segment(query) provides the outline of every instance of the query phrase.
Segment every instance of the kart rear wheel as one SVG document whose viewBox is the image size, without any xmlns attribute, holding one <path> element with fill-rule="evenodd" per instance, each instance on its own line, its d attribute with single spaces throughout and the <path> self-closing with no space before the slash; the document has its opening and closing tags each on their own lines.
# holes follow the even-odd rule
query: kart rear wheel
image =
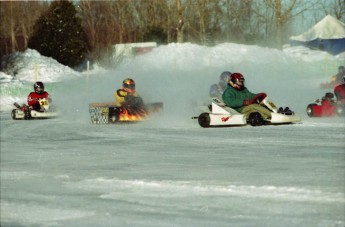
<svg viewBox="0 0 345 227">
<path fill-rule="evenodd" d="M 11 113 L 11 116 L 13 120 L 18 120 L 16 117 L 16 109 L 13 109 Z"/>
<path fill-rule="evenodd" d="M 306 111 L 308 116 L 310 117 L 314 117 L 314 106 L 317 106 L 317 104 L 309 104 L 307 107 Z"/>
<path fill-rule="evenodd" d="M 198 118 L 198 122 L 201 127 L 206 128 L 210 127 L 210 117 L 208 113 L 203 113 L 201 114 L 200 114 Z"/>
<path fill-rule="evenodd" d="M 250 125 L 255 126 L 260 126 L 264 124 L 264 121 L 260 113 L 256 112 L 253 112 L 249 114 L 248 121 Z"/>
<path fill-rule="evenodd" d="M 120 111 L 118 107 L 109 107 L 108 119 L 109 123 L 117 123 L 119 120 Z"/>
</svg>

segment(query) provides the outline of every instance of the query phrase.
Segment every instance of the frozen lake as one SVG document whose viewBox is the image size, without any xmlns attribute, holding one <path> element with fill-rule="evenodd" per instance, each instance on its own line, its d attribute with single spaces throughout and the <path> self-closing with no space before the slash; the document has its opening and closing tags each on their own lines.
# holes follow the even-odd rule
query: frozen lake
<svg viewBox="0 0 345 227">
<path fill-rule="evenodd" d="M 1 112 L 1 226 L 268 226 L 344 226 L 344 176 L 344 153 L 345 141 L 344 130 L 345 122 L 342 118 L 306 119 L 302 124 L 278 126 L 222 128 L 202 129 L 192 120 L 184 126 L 164 127 L 164 119 L 158 119 L 163 125 L 149 124 L 154 118 L 140 124 L 116 126 L 112 125 L 95 125 L 83 120 L 73 122 L 62 119 L 56 119 L 36 121 L 12 121 L 9 112 Z"/>
</svg>

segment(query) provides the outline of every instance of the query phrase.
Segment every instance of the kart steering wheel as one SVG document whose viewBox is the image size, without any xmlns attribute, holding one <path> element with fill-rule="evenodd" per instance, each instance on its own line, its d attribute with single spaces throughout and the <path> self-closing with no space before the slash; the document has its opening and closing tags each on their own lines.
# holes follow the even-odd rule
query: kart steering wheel
<svg viewBox="0 0 345 227">
<path fill-rule="evenodd" d="M 249 104 L 260 104 L 267 96 L 267 94 L 265 93 L 260 93 L 258 94 L 253 98 L 249 101 Z"/>
</svg>

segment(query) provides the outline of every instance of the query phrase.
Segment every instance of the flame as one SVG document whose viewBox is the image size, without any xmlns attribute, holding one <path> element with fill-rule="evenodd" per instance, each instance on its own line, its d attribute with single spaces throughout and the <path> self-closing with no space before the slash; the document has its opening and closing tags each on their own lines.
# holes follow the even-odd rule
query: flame
<svg viewBox="0 0 345 227">
<path fill-rule="evenodd" d="M 123 108 L 121 112 L 120 113 L 119 117 L 119 121 L 139 121 L 144 120 L 147 116 L 147 112 L 144 110 L 138 110 L 129 112 L 127 109 Z"/>
</svg>

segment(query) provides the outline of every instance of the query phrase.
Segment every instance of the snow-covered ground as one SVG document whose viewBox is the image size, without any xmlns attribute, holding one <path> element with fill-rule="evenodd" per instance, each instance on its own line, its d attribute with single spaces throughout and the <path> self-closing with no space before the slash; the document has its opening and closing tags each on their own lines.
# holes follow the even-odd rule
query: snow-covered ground
<svg viewBox="0 0 345 227">
<path fill-rule="evenodd" d="M 329 91 L 320 89 L 320 83 L 327 82 L 345 60 L 345 55 L 334 56 L 298 47 L 281 50 L 227 43 L 212 47 L 204 47 L 192 44 L 173 44 L 159 47 L 144 55 L 124 61 L 120 67 L 112 71 L 97 68 L 88 73 L 76 72 L 30 50 L 15 56 L 18 60 L 15 69 L 7 74 L 0 73 L 1 157 L 1 226 L 313 226 L 345 226 L 345 159 L 345 120 L 341 118 L 308 118 L 305 112 L 306 106 Z M 288 106 L 303 117 L 302 124 L 278 126 L 219 128 L 203 129 L 191 117 L 200 114 L 196 106 L 207 101 L 209 85 L 217 82 L 220 74 L 226 70 L 243 73 L 246 79 L 246 86 L 253 92 L 266 92 L 278 106 Z M 125 77 L 131 77 L 137 82 L 137 89 L 146 102 L 164 102 L 164 113 L 139 124 L 127 125 L 91 125 L 87 103 L 113 101 L 113 94 Z M 35 79 L 35 70 L 38 79 L 46 83 L 46 90 L 51 93 L 55 104 L 64 113 L 60 118 L 38 121 L 13 121 L 10 116 L 13 101 L 24 103 Z"/>
</svg>

